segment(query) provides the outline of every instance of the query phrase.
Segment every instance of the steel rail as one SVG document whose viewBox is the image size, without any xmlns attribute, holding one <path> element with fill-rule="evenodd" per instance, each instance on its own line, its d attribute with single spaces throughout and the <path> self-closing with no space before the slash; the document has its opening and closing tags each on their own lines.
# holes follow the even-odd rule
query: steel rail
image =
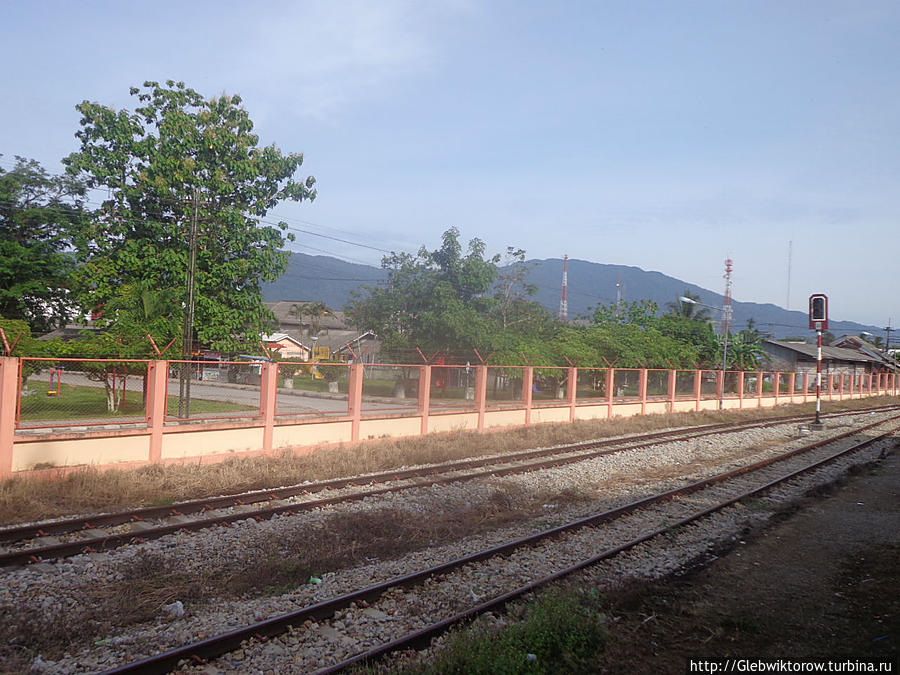
<svg viewBox="0 0 900 675">
<path fill-rule="evenodd" d="M 500 457 L 458 460 L 431 467 L 418 467 L 404 470 L 383 472 L 366 476 L 347 477 L 228 495 L 195 499 L 158 507 L 142 507 L 86 517 L 79 516 L 32 524 L 0 528 L 0 545 L 37 537 L 66 534 L 173 516 L 178 516 L 293 497 L 305 494 L 356 486 L 362 483 L 384 482 L 408 479 L 532 458 L 657 438 L 710 435 L 722 429 L 740 430 L 745 428 L 774 426 L 805 420 L 809 417 L 793 415 L 738 423 L 720 423 L 634 435 L 624 438 L 597 440 L 513 453 Z M 879 411 L 888 412 L 898 409 L 898 406 L 886 406 L 828 414 L 835 417 Z"/>
<path fill-rule="evenodd" d="M 529 451 L 499 457 L 462 461 L 424 469 L 412 469 L 378 475 L 384 482 L 425 476 L 493 465 L 511 464 L 518 460 L 566 454 L 571 455 L 545 461 L 491 469 L 462 476 L 449 476 L 428 479 L 415 484 L 371 489 L 348 495 L 208 517 L 186 522 L 164 524 L 126 533 L 99 535 L 87 540 L 64 542 L 28 547 L 0 553 L 0 568 L 39 562 L 87 552 L 107 551 L 130 543 L 141 543 L 180 531 L 197 531 L 211 527 L 249 519 L 264 521 L 283 514 L 292 515 L 296 513 L 418 487 L 468 481 L 488 476 L 504 476 L 585 461 L 606 455 L 646 448 L 667 439 L 688 440 L 718 434 L 722 429 L 735 430 L 775 426 L 793 421 L 790 417 L 787 422 L 770 420 L 740 423 L 736 425 L 720 424 L 669 431 L 657 432 L 618 439 L 610 439 Z M 12 533 L 23 532 L 41 536 L 89 531 L 94 532 L 102 528 L 152 519 L 251 504 L 278 499 L 274 491 L 251 493 L 252 501 L 245 501 L 238 495 L 192 502 L 190 511 L 183 506 L 153 507 L 107 515 L 108 520 L 94 519 L 88 522 L 72 519 L 57 522 L 47 529 L 34 525 L 0 531 L 0 542 L 20 541 L 28 536 L 12 539 Z M 342 478 L 313 484 L 280 488 L 291 496 L 300 488 L 300 494 L 354 486 L 354 478 Z M 582 454 L 573 453 L 609 445 L 620 446 Z M 65 524 L 82 523 L 77 529 L 62 529 Z"/>
<path fill-rule="evenodd" d="M 387 589 L 413 586 L 424 580 L 481 560 L 499 555 L 504 555 L 524 546 L 530 546 L 563 533 L 606 522 L 631 513 L 644 507 L 694 492 L 709 486 L 768 466 L 884 424 L 900 419 L 899 415 L 872 424 L 713 476 L 562 525 L 523 537 L 447 562 L 389 580 L 216 636 L 104 671 L 103 675 L 139 674 L 152 675 L 168 673 L 184 660 L 201 663 L 239 648 L 242 642 L 253 638 L 263 640 L 279 635 L 290 627 L 301 625 L 304 621 L 325 619 L 355 603 L 376 601 Z M 838 453 L 834 457 L 863 448 L 895 433 L 891 430 L 873 438 L 866 439 Z M 635 540 L 613 550 L 619 553 L 678 524 Z M 578 570 L 602 559 L 595 556 L 590 561 L 577 566 Z M 362 655 L 339 665 L 343 668 L 358 662 Z M 747 497 L 743 495 L 737 499 L 728 500 L 728 505 Z M 766 485 L 776 484 L 787 478 Z M 426 639 L 424 635 L 414 639 Z M 371 652 L 387 648 L 383 646 Z M 469 610 L 463 618 L 471 615 Z"/>
<path fill-rule="evenodd" d="M 878 442 L 896 432 L 888 432 L 879 436 L 862 442 L 750 490 L 667 525 L 640 536 L 566 568 L 486 601 L 453 616 L 328 667 L 314 671 L 314 675 L 329 675 L 342 672 L 352 666 L 373 661 L 395 651 L 427 647 L 434 638 L 444 633 L 453 626 L 487 612 L 500 609 L 510 602 L 541 588 L 647 542 L 652 539 L 697 521 L 749 498 L 759 495 L 783 483 L 815 470 L 846 455 Z"/>
</svg>

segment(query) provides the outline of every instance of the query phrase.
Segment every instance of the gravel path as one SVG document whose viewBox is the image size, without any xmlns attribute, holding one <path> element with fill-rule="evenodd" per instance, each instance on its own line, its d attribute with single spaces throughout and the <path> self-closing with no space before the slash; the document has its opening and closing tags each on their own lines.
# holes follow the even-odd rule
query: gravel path
<svg viewBox="0 0 900 675">
<path fill-rule="evenodd" d="M 85 585 L 115 582 L 120 565 L 145 554 L 164 554 L 187 572 L 201 572 L 210 565 L 226 566 L 246 548 L 271 548 L 284 539 L 302 536 L 304 531 L 326 527 L 330 513 L 360 513 L 383 509 L 422 514 L 487 502 L 501 489 L 507 495 L 582 493 L 593 496 L 587 504 L 547 503 L 545 517 L 386 560 L 373 560 L 364 565 L 323 576 L 323 584 L 304 584 L 278 596 L 239 601 L 215 599 L 189 606 L 181 617 L 161 612 L 154 622 L 120 628 L 78 653 L 66 654 L 54 662 L 41 656 L 33 661 L 33 672 L 75 673 L 94 672 L 295 609 L 417 569 L 449 560 L 566 521 L 772 455 L 809 442 L 810 437 L 796 438 L 796 427 L 751 430 L 709 438 L 663 444 L 538 472 L 446 486 L 422 487 L 267 522 L 243 521 L 233 528 L 172 535 L 143 545 L 129 546 L 109 553 L 81 555 L 52 565 L 36 565 L 2 574 L 0 607 L 24 603 L 50 615 L 76 603 Z M 376 607 L 355 608 L 327 623 L 312 623 L 281 638 L 231 654 L 204 672 L 307 672 L 461 609 L 463 603 L 491 595 L 562 563 L 562 556 L 574 559 L 609 542 L 616 542 L 646 526 L 647 518 L 672 519 L 674 510 L 659 509 L 608 528 L 575 533 L 558 542 L 428 582 L 422 590 L 389 593 Z M 644 544 L 626 555 L 598 566 L 589 573 L 598 585 L 616 585 L 626 578 L 657 576 L 677 568 L 745 528 L 770 517 L 776 501 L 794 496 L 879 452 L 877 448 L 775 492 L 770 501 L 753 509 L 738 507 L 683 531 L 663 548 Z M 869 423 L 887 415 L 864 414 L 852 419 L 857 424 Z M 823 434 L 834 435 L 846 429 L 835 424 Z"/>
</svg>

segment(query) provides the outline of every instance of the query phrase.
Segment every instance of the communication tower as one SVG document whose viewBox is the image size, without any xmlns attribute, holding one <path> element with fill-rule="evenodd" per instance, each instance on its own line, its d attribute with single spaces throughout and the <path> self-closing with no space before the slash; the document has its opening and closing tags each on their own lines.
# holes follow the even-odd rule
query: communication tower
<svg viewBox="0 0 900 675">
<path fill-rule="evenodd" d="M 568 310 L 567 287 L 567 267 L 568 257 L 566 253 L 563 260 L 564 264 L 563 268 L 562 285 L 558 317 L 560 321 L 568 321 Z"/>
<path fill-rule="evenodd" d="M 722 312 L 721 329 L 722 335 L 727 336 L 731 329 L 733 308 L 732 307 L 732 295 L 731 291 L 732 287 L 732 276 L 733 262 L 731 258 L 726 258 L 725 263 L 725 272 L 724 276 L 725 282 L 725 289 Z"/>
</svg>

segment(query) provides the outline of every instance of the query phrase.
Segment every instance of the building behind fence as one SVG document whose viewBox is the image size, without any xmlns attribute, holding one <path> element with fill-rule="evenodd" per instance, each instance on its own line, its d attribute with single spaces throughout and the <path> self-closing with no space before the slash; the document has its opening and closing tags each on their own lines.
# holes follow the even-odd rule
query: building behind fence
<svg viewBox="0 0 900 675">
<path fill-rule="evenodd" d="M 191 362 L 152 360 L 49 359 L 0 357 L 0 477 L 75 466 L 124 467 L 158 462 L 213 461 L 241 454 L 267 453 L 288 449 L 306 453 L 317 447 L 385 437 L 405 437 L 457 430 L 483 431 L 503 427 L 659 413 L 766 407 L 815 399 L 815 376 L 809 373 L 639 369 L 509 366 L 442 366 L 398 364 L 319 364 L 256 362 Z M 829 401 L 899 393 L 897 373 L 829 373 L 823 377 L 823 399 Z M 190 388 L 179 386 L 178 375 L 184 367 L 191 371 Z"/>
</svg>

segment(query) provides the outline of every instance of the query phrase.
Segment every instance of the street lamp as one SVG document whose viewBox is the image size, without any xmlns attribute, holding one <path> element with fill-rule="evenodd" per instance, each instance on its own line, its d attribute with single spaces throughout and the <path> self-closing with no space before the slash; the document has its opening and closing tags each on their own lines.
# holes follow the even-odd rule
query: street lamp
<svg viewBox="0 0 900 675">
<path fill-rule="evenodd" d="M 719 409 L 724 409 L 725 382 L 728 342 L 728 337 L 727 330 L 723 330 L 723 352 L 721 370 L 722 375 L 721 380 L 721 387 L 719 405 Z M 679 296 L 679 301 L 686 304 L 697 305 L 725 313 L 725 309 L 718 307 L 705 304 L 691 298 L 684 296 Z"/>
</svg>

